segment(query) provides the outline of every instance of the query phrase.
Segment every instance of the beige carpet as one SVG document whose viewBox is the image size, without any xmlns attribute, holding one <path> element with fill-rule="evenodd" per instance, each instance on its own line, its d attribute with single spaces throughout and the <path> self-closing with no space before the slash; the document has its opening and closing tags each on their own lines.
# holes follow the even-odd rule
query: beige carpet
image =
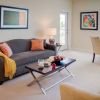
<svg viewBox="0 0 100 100">
<path fill-rule="evenodd" d="M 71 84 L 84 90 L 87 91 L 98 94 L 100 94 L 100 56 L 97 56 L 95 62 L 96 63 L 91 63 L 92 58 L 92 54 L 85 53 L 72 51 L 63 51 L 65 52 L 61 52 L 60 55 L 65 55 L 63 56 L 69 57 L 76 58 L 77 61 L 69 66 L 68 67 L 69 70 L 73 73 L 74 77 L 70 77 L 61 83 Z M 37 84 L 35 84 L 32 86 L 28 87 L 27 84 L 33 79 L 31 75 L 29 74 L 22 76 L 12 80 L 6 82 L 1 86 L 0 87 L 0 100 L 60 100 L 59 85 L 61 84 L 59 84 L 51 89 L 47 91 L 47 95 L 44 95 L 42 94 L 40 89 Z M 41 82 L 45 87 L 52 83 L 52 82 L 56 81 L 60 78 L 64 76 L 66 73 L 65 69 L 61 74 L 58 74 L 54 76 L 49 77 L 47 81 L 47 79 Z"/>
</svg>

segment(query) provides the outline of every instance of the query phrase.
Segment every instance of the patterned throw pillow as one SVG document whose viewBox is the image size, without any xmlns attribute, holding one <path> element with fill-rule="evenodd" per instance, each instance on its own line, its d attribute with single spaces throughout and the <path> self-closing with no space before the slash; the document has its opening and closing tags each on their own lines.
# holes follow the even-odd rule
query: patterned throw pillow
<svg viewBox="0 0 100 100">
<path fill-rule="evenodd" d="M 9 57 L 12 56 L 13 53 L 11 49 L 7 43 L 1 43 L 0 46 L 0 51 L 2 51 L 2 53 L 3 53 L 7 56 Z"/>
<path fill-rule="evenodd" d="M 31 40 L 31 49 L 32 51 L 39 50 L 44 50 L 44 40 L 40 39 L 34 39 L 36 40 Z"/>
</svg>

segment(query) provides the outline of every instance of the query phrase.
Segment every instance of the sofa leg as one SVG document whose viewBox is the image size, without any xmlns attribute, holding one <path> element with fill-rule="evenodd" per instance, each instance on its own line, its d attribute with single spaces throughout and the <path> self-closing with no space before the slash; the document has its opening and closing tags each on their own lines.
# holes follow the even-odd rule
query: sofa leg
<svg viewBox="0 0 100 100">
<path fill-rule="evenodd" d="M 2 85 L 4 81 L 0 81 L 0 85 Z"/>
<path fill-rule="evenodd" d="M 94 63 L 95 55 L 95 53 L 93 53 L 93 58 L 92 63 Z"/>
</svg>

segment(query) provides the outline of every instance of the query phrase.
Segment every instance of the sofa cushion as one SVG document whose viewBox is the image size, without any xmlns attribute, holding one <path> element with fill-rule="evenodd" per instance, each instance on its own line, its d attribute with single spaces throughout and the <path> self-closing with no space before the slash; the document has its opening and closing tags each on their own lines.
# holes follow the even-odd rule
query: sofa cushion
<svg viewBox="0 0 100 100">
<path fill-rule="evenodd" d="M 7 56 L 10 57 L 13 53 L 11 49 L 8 44 L 4 42 L 5 43 L 1 43 L 0 46 L 0 51 Z"/>
<path fill-rule="evenodd" d="M 31 40 L 31 50 L 34 51 L 39 50 L 37 51 L 41 50 L 44 50 L 44 40 L 42 39 L 38 39 L 34 40 Z"/>
<path fill-rule="evenodd" d="M 12 56 L 10 57 L 14 60 L 15 60 L 17 66 L 18 66 L 30 63 L 38 61 L 38 59 L 47 58 L 51 56 L 54 56 L 55 54 L 55 52 L 51 50 L 45 50 L 43 51 L 29 51 L 16 54 L 15 54 Z"/>
<path fill-rule="evenodd" d="M 13 39 L 15 40 L 11 40 L 7 41 L 7 43 L 11 48 L 13 52 L 13 54 L 19 53 L 22 52 L 29 51 L 31 47 L 31 43 L 30 39 Z"/>
</svg>

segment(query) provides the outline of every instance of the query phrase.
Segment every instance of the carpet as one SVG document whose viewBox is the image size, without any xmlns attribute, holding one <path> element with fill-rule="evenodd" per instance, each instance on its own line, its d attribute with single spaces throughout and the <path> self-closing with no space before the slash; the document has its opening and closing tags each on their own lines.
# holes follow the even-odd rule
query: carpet
<svg viewBox="0 0 100 100">
<path fill-rule="evenodd" d="M 62 83 L 70 84 L 80 88 L 86 91 L 91 92 L 96 94 L 100 94 L 100 56 L 97 56 L 95 62 L 96 63 L 92 63 L 92 54 L 80 52 L 72 51 L 64 51 L 59 53 L 59 55 L 62 55 L 68 57 L 75 58 L 77 61 L 72 64 L 67 68 L 73 73 L 73 77 L 70 77 L 63 81 Z M 28 74 L 24 75 L 15 79 L 5 82 L 4 84 L 0 86 L 0 100 L 60 100 L 60 97 L 59 86 L 61 83 L 57 85 L 49 90 L 48 90 L 46 95 L 42 94 L 41 90 L 40 89 L 37 84 L 35 84 L 29 87 L 29 86 L 26 85 L 33 80 L 31 74 Z M 51 77 L 43 81 L 42 84 L 45 86 L 47 86 L 53 82 L 51 81 L 56 81 L 62 76 L 66 74 L 66 72 L 64 69 L 59 77 L 59 74 Z"/>
</svg>

